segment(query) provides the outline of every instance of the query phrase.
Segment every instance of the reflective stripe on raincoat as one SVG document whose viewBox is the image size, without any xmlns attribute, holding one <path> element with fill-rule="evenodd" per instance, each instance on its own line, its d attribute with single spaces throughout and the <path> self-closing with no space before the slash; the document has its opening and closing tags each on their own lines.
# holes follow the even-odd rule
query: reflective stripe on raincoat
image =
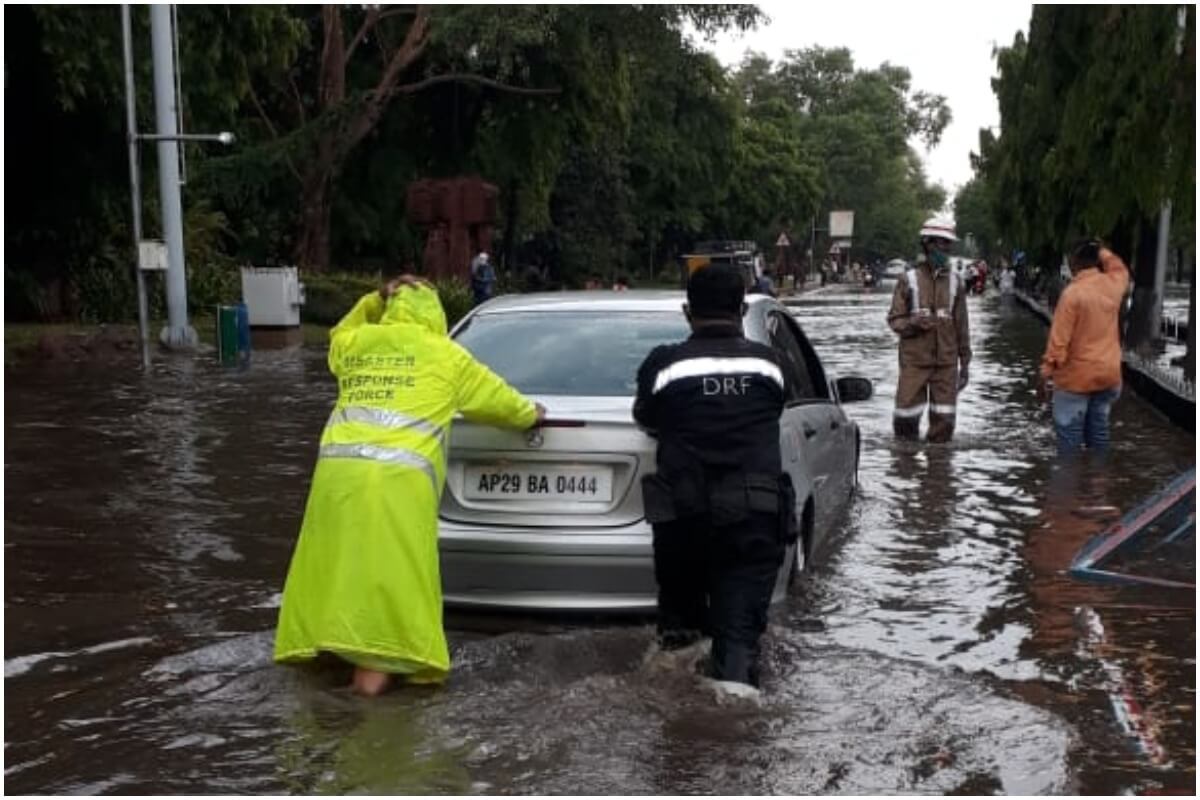
<svg viewBox="0 0 1200 800">
<path fill-rule="evenodd" d="M 365 296 L 332 331 L 328 365 L 339 383 L 339 397 L 323 433 L 304 520 L 285 585 L 275 644 L 277 662 L 306 661 L 325 650 L 366 668 L 409 675 L 412 681 L 442 681 L 449 668 L 449 655 L 442 625 L 442 602 L 437 543 L 437 511 L 446 473 L 446 450 L 452 417 L 459 411 L 474 421 L 514 428 L 530 427 L 536 419 L 535 406 L 448 337 L 445 316 L 435 290 L 423 286 L 402 288 L 385 304 L 378 292 Z"/>
</svg>

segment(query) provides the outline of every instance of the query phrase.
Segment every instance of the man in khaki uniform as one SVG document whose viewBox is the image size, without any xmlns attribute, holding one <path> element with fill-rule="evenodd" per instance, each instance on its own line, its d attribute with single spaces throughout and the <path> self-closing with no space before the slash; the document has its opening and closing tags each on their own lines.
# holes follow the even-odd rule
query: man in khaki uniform
<svg viewBox="0 0 1200 800">
<path fill-rule="evenodd" d="M 898 280 L 888 315 L 888 325 L 900 336 L 899 353 L 900 374 L 897 389 L 893 423 L 895 436 L 915 440 L 919 433 L 920 420 L 928 405 L 929 415 L 928 442 L 947 442 L 954 433 L 957 395 L 967 384 L 971 356 L 966 288 L 950 266 L 948 253 L 956 239 L 953 222 L 935 216 L 926 221 L 920 232 L 923 253 L 916 265 Z"/>
</svg>

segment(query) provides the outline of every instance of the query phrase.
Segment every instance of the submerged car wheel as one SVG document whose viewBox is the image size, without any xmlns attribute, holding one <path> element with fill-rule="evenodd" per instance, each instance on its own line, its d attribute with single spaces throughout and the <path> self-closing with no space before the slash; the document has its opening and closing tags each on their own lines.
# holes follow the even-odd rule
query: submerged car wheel
<svg viewBox="0 0 1200 800">
<path fill-rule="evenodd" d="M 805 553 L 805 545 L 803 533 L 796 543 L 790 571 L 789 570 L 787 585 L 789 590 L 795 590 L 798 586 L 800 582 L 800 578 L 806 567 L 807 563 L 807 557 Z"/>
<path fill-rule="evenodd" d="M 859 476 L 861 456 L 861 431 L 856 431 L 855 438 L 855 454 L 852 489 L 852 493 L 856 493 L 859 486 Z"/>
<path fill-rule="evenodd" d="M 800 577 L 807 567 L 809 550 L 811 543 L 812 507 L 810 503 L 805 508 L 801 522 L 801 530 L 796 542 L 790 570 L 788 574 L 788 588 L 792 589 L 798 585 Z"/>
</svg>

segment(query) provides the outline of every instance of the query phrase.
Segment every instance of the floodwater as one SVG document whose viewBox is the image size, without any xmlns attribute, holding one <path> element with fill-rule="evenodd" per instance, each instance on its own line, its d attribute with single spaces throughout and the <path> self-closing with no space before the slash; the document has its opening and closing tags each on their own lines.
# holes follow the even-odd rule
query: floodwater
<svg viewBox="0 0 1200 800">
<path fill-rule="evenodd" d="M 1034 400 L 1032 378 L 1046 331 L 1032 316 L 993 297 L 971 299 L 975 359 L 952 445 L 897 444 L 889 432 L 896 369 L 895 340 L 883 323 L 890 286 L 873 293 L 838 287 L 810 295 L 795 312 L 833 374 L 862 374 L 876 381 L 876 398 L 847 408 L 862 428 L 861 490 L 798 591 L 775 610 L 765 646 L 764 695 L 756 702 L 717 694 L 682 663 L 651 656 L 652 628 L 647 620 L 448 618 L 454 670 L 446 688 L 399 691 L 370 702 L 347 693 L 344 670 L 279 668 L 269 660 L 279 594 L 299 524 L 319 434 L 335 392 L 318 350 L 258 352 L 247 370 L 222 369 L 208 359 L 160 359 L 151 373 L 60 367 L 28 370 L 5 378 L 5 790 L 11 793 L 913 793 L 1183 792 L 1195 790 L 1195 615 L 1192 591 L 1088 585 L 1062 573 L 1077 548 L 1142 496 L 1194 464 L 1194 441 L 1129 394 L 1114 409 L 1114 450 L 1107 460 L 1058 465 L 1047 412 Z"/>
</svg>

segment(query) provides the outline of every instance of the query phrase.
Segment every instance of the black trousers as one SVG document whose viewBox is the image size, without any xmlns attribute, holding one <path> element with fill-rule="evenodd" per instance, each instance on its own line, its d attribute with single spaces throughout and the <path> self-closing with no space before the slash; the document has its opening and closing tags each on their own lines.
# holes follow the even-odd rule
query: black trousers
<svg viewBox="0 0 1200 800">
<path fill-rule="evenodd" d="M 751 513 L 744 522 L 729 526 L 713 526 L 707 516 L 690 517 L 653 526 L 655 573 L 658 586 L 658 633 L 664 649 L 683 647 L 706 635 L 713 638 L 711 676 L 717 679 L 757 685 L 759 641 L 765 629 L 771 594 L 785 553 L 776 514 Z"/>
</svg>

